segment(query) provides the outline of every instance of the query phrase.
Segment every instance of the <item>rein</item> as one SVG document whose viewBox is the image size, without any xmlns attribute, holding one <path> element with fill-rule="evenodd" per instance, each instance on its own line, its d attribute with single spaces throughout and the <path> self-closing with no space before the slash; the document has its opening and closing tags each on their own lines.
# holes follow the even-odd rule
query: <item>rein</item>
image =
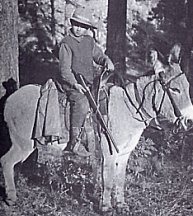
<svg viewBox="0 0 193 216">
<path fill-rule="evenodd" d="M 140 121 L 144 122 L 145 125 L 148 126 L 147 119 L 152 118 L 154 118 L 144 109 L 143 105 L 146 98 L 146 91 L 149 85 L 154 84 L 154 94 L 152 97 L 153 110 L 155 111 L 156 115 L 159 115 L 161 111 L 165 97 L 167 94 L 174 110 L 174 112 L 175 116 L 179 119 L 182 115 L 170 91 L 171 90 L 176 91 L 180 94 L 180 90 L 176 88 L 171 88 L 170 86 L 171 82 L 179 77 L 185 73 L 181 72 L 175 76 L 172 77 L 167 81 L 164 80 L 164 72 L 160 72 L 158 78 L 149 82 L 144 88 L 143 91 L 143 95 L 141 101 L 140 98 L 139 93 L 138 93 L 136 84 L 134 84 L 134 88 L 136 100 L 139 104 L 138 108 L 135 103 L 133 101 L 127 90 L 124 86 L 122 86 L 127 97 L 132 106 L 136 109 L 136 114 L 139 114 L 141 119 L 137 119 Z M 156 94 L 156 82 L 159 82 L 161 85 L 164 93 L 163 93 L 160 104 L 158 109 L 157 110 L 155 102 Z M 107 99 L 107 104 L 108 102 L 108 93 L 104 88 L 104 84 L 109 78 L 113 74 L 108 74 L 108 75 L 105 80 L 104 78 L 104 74 L 108 71 L 103 70 L 102 74 L 101 74 L 98 91 L 99 94 L 100 90 L 104 91 Z M 99 104 L 99 95 L 97 95 L 97 104 Z"/>
<path fill-rule="evenodd" d="M 145 124 L 147 127 L 147 123 L 143 116 L 145 115 L 146 117 L 151 118 L 151 115 L 143 108 L 143 104 L 145 100 L 145 93 L 147 88 L 150 84 L 154 83 L 154 88 L 155 92 L 152 98 L 153 102 L 153 109 L 156 113 L 156 115 L 160 114 L 161 110 L 166 94 L 167 94 L 173 107 L 175 116 L 179 119 L 182 115 L 177 105 L 174 100 L 172 95 L 170 91 L 171 90 L 180 92 L 180 90 L 175 88 L 171 88 L 170 86 L 171 82 L 179 77 L 184 74 L 183 72 L 173 77 L 167 82 L 164 81 L 164 72 L 160 72 L 159 74 L 159 78 L 154 80 L 150 82 L 144 87 L 143 91 L 143 95 L 141 101 L 139 102 L 140 98 L 139 100 L 139 95 L 136 95 L 136 99 L 139 103 L 139 105 L 138 109 L 136 106 L 133 102 L 125 87 L 124 89 L 126 93 L 126 95 L 129 100 L 131 104 L 136 110 L 136 114 L 139 114 L 141 118 L 141 119 Z M 156 84 L 157 80 L 160 83 L 164 92 L 163 94 L 159 108 L 157 109 L 155 105 L 156 89 Z M 135 95 L 137 88 L 135 84 L 135 86 Z"/>
<path fill-rule="evenodd" d="M 136 115 L 138 113 L 140 115 L 142 122 L 145 122 L 143 123 L 147 126 L 148 125 L 146 121 L 143 116 L 142 112 L 140 112 L 132 100 L 126 88 L 124 88 L 124 91 L 128 99 L 131 104 L 136 110 Z M 127 104 L 125 101 L 126 105 L 127 105 Z M 139 118 L 138 120 L 140 121 Z"/>
<path fill-rule="evenodd" d="M 136 113 L 139 113 L 142 108 L 143 108 L 143 104 L 145 99 L 145 92 L 147 87 L 152 83 L 156 84 L 154 83 L 159 80 L 157 79 L 155 80 L 154 80 L 148 83 L 143 90 L 143 94 L 141 102 L 140 101 L 139 106 Z M 139 97 L 138 95 L 138 100 L 140 100 Z M 137 87 L 136 88 L 137 90 Z"/>
</svg>

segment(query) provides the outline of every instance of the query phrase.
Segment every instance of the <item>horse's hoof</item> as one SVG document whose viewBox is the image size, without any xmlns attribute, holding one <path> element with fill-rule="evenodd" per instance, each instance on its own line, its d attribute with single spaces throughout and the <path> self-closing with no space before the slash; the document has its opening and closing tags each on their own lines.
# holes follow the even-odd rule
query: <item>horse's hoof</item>
<svg viewBox="0 0 193 216">
<path fill-rule="evenodd" d="M 5 202 L 8 206 L 12 206 L 15 205 L 16 201 L 16 199 L 14 200 L 7 198 L 6 200 L 5 198 Z"/>
<path fill-rule="evenodd" d="M 5 203 L 10 206 L 12 206 L 16 203 L 17 197 L 15 192 L 9 191 L 7 194 L 7 196 L 5 200 Z"/>
<path fill-rule="evenodd" d="M 108 206 L 104 206 L 104 204 L 101 208 L 102 213 L 106 215 L 107 214 L 112 212 L 113 210 L 113 208 Z"/>
<path fill-rule="evenodd" d="M 116 207 L 116 213 L 119 215 L 129 215 L 127 214 L 131 211 L 130 210 L 129 206 L 125 203 L 123 204 L 118 204 Z"/>
</svg>

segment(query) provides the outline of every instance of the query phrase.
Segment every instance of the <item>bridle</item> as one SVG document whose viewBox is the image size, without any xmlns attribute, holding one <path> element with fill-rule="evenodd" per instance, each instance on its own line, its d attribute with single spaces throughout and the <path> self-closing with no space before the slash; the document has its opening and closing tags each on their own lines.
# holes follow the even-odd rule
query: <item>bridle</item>
<svg viewBox="0 0 193 216">
<path fill-rule="evenodd" d="M 176 88 L 172 88 L 170 87 L 170 83 L 175 79 L 185 74 L 182 72 L 177 75 L 173 77 L 166 83 L 165 83 L 163 79 L 160 79 L 160 84 L 162 85 L 162 89 L 166 92 L 173 107 L 174 113 L 176 117 L 176 119 L 175 123 L 176 127 L 174 127 L 173 132 L 174 134 L 178 133 L 183 127 L 183 131 L 185 129 L 187 132 L 188 128 L 188 120 L 182 114 L 174 100 L 170 91 L 170 90 L 174 91 L 178 91 L 176 92 L 180 93 L 180 90 Z"/>
<path fill-rule="evenodd" d="M 129 100 L 131 104 L 136 110 L 136 114 L 139 114 L 142 122 L 147 126 L 147 121 L 144 117 L 145 115 L 147 119 L 149 118 L 153 118 L 143 107 L 143 106 L 145 99 L 145 93 L 148 86 L 153 83 L 154 85 L 155 92 L 152 98 L 153 102 L 153 110 L 155 111 L 156 115 L 159 115 L 161 111 L 166 94 L 167 95 L 172 105 L 174 112 L 178 122 L 182 117 L 182 114 L 177 105 L 170 91 L 175 91 L 179 93 L 180 93 L 180 90 L 176 88 L 172 88 L 170 85 L 172 81 L 173 81 L 185 73 L 182 72 L 172 77 L 166 82 L 164 79 L 164 73 L 165 72 L 161 71 L 158 78 L 148 83 L 143 90 L 143 95 L 141 101 L 139 101 L 139 97 L 137 97 L 137 100 L 139 104 L 139 105 L 137 108 L 132 99 L 125 87 L 125 89 L 126 95 Z M 155 104 L 156 92 L 156 82 L 159 82 L 161 85 L 164 93 L 163 93 L 160 104 L 158 109 L 157 109 Z"/>
<path fill-rule="evenodd" d="M 143 105 L 145 100 L 146 91 L 147 87 L 153 83 L 155 92 L 152 98 L 153 104 L 153 110 L 155 111 L 156 115 L 160 115 L 165 98 L 167 94 L 172 106 L 177 120 L 175 121 L 181 121 L 182 117 L 182 114 L 175 101 L 171 93 L 171 89 L 174 92 L 180 93 L 180 90 L 177 88 L 172 88 L 171 85 L 172 81 L 185 74 L 182 72 L 173 76 L 167 81 L 164 78 L 166 72 L 162 71 L 160 71 L 156 79 L 153 80 L 147 83 L 143 90 L 142 98 L 141 100 L 138 94 L 137 86 L 135 86 L 135 93 L 136 99 L 138 103 L 138 106 L 134 103 L 132 98 L 130 96 L 125 86 L 120 86 L 123 88 L 126 95 L 130 103 L 134 108 L 136 110 L 136 114 L 140 114 L 138 115 L 141 117 L 136 119 L 144 123 L 147 127 L 148 126 L 147 121 L 147 119 L 152 118 L 154 118 L 144 109 Z M 156 106 L 156 102 L 155 104 L 156 96 L 156 82 L 160 83 L 163 90 L 163 93 L 159 107 L 158 109 Z M 99 89 L 105 91 L 103 87 L 105 82 L 114 74 L 107 74 L 107 78 L 103 80 L 103 75 L 108 71 L 104 70 L 103 71 L 101 75 L 99 85 Z M 108 92 L 106 92 L 106 96 L 108 99 Z M 96 103 L 99 103 L 98 99 Z"/>
</svg>

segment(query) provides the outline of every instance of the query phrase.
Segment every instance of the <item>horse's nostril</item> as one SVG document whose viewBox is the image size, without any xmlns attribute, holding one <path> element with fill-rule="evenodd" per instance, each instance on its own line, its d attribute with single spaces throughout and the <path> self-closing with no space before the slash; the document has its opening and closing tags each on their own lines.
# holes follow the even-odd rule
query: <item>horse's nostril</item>
<svg viewBox="0 0 193 216">
<path fill-rule="evenodd" d="M 188 128 L 193 127 L 193 120 L 192 119 L 188 119 L 187 122 L 187 126 Z"/>
<path fill-rule="evenodd" d="M 191 129 L 192 127 L 193 129 L 193 119 L 188 119 L 185 117 L 181 116 L 177 119 L 176 124 L 177 131 L 184 130 L 186 131 Z"/>
</svg>

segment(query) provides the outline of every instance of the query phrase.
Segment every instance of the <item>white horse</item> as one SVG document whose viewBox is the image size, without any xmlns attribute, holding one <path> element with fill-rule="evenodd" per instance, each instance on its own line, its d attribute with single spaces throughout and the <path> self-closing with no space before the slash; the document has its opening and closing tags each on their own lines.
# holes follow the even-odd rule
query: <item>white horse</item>
<svg viewBox="0 0 193 216">
<path fill-rule="evenodd" d="M 169 62 L 168 65 L 163 65 L 163 63 L 158 60 L 156 51 L 154 50 L 150 55 L 155 74 L 150 76 L 144 76 L 137 79 L 136 83 L 129 84 L 124 88 L 114 86 L 110 91 L 110 94 L 108 110 L 107 123 L 119 150 L 119 154 L 114 148 L 112 156 L 109 152 L 106 138 L 103 134 L 101 141 L 103 157 L 103 177 L 103 191 L 101 205 L 101 209 L 104 211 L 108 211 L 112 209 L 112 203 L 111 194 L 113 186 L 115 186 L 115 191 L 116 207 L 120 208 L 124 207 L 125 200 L 124 199 L 124 189 L 126 169 L 127 163 L 132 150 L 134 150 L 144 130 L 149 124 L 151 120 L 159 114 L 163 116 L 172 123 L 180 122 L 184 129 L 187 129 L 187 121 L 191 122 L 193 118 L 193 108 L 189 94 L 189 84 L 185 75 L 181 70 L 180 66 L 176 63 Z"/>
<path fill-rule="evenodd" d="M 103 179 L 103 191 L 101 205 L 101 210 L 106 211 L 112 208 L 111 199 L 111 193 L 114 183 L 116 188 L 116 206 L 121 208 L 124 204 L 124 187 L 126 166 L 130 154 L 137 144 L 142 133 L 152 119 L 159 113 L 163 115 L 173 123 L 179 118 L 184 124 L 186 118 L 193 119 L 193 109 L 189 95 L 189 84 L 184 73 L 183 74 L 178 64 L 164 65 L 154 56 L 152 61 L 156 75 L 140 77 L 135 83 L 129 84 L 124 89 L 120 87 L 114 86 L 110 89 L 110 95 L 108 109 L 108 115 L 104 117 L 107 121 L 108 126 L 119 150 L 119 154 L 112 146 L 113 154 L 110 155 L 108 141 L 103 133 L 101 137 L 101 142 L 103 157 L 102 175 Z M 38 100 L 40 96 L 40 86 L 32 85 L 28 85 L 19 89 L 8 98 L 5 105 L 4 114 L 4 118 L 8 127 L 12 145 L 8 152 L 2 156 L 0 160 L 2 165 L 5 182 L 5 186 L 7 198 L 7 201 L 10 205 L 16 201 L 16 192 L 14 180 L 14 167 L 16 163 L 26 160 L 30 154 L 34 151 L 34 141 L 31 139 L 35 118 Z M 159 80 L 159 72 L 163 72 L 165 77 Z M 180 115 L 176 115 L 177 110 Z"/>
</svg>

